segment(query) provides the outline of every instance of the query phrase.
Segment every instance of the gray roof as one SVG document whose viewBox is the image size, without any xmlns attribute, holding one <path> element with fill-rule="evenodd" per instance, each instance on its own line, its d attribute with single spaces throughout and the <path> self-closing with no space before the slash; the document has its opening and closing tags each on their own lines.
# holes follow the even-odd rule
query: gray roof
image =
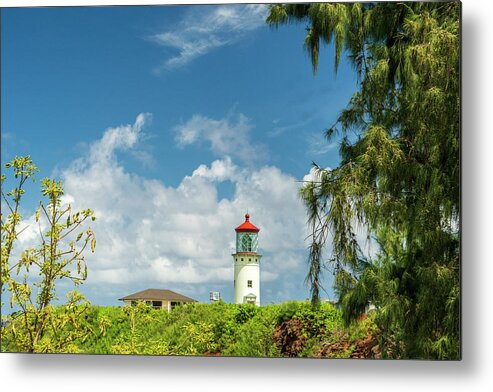
<svg viewBox="0 0 493 392">
<path fill-rule="evenodd" d="M 198 302 L 193 299 L 177 293 L 170 290 L 156 289 L 147 289 L 142 291 L 135 293 L 119 299 L 120 300 L 132 300 L 136 301 L 141 300 L 152 300 L 165 301 L 188 302 Z"/>
</svg>

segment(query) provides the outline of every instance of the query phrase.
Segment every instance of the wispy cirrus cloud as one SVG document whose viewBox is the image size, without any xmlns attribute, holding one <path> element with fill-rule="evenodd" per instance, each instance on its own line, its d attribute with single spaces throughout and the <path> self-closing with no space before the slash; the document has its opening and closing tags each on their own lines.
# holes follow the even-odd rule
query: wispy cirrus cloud
<svg viewBox="0 0 493 392">
<path fill-rule="evenodd" d="M 337 148 L 338 144 L 337 142 L 329 142 L 321 131 L 316 133 L 307 134 L 306 141 L 308 149 L 307 152 L 312 155 L 323 155 L 336 148 Z"/>
<path fill-rule="evenodd" d="M 244 37 L 246 33 L 253 31 L 264 25 L 268 10 L 267 5 L 261 4 L 248 4 L 246 5 L 229 5 L 200 7 L 198 12 L 191 13 L 183 19 L 172 29 L 152 35 L 150 39 L 161 46 L 174 49 L 177 53 L 164 61 L 155 71 L 159 73 L 165 70 L 177 69 L 206 54 L 217 48 L 234 43 Z"/>
</svg>

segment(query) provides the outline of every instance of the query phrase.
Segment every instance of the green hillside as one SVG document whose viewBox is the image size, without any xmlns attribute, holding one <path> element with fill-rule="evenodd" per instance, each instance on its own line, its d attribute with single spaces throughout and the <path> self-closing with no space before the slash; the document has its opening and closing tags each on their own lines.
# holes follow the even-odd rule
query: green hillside
<svg viewBox="0 0 493 392">
<path fill-rule="evenodd" d="M 88 306 L 78 315 L 79 324 L 77 328 L 85 335 L 63 342 L 66 337 L 74 336 L 71 324 L 56 330 L 48 329 L 36 352 L 55 352 L 105 354 L 185 355 L 212 356 L 287 357 L 376 357 L 380 355 L 378 347 L 376 329 L 371 316 L 348 327 L 344 326 L 341 313 L 334 305 L 325 302 L 315 310 L 309 302 L 288 302 L 283 304 L 258 307 L 251 305 L 234 305 L 220 302 L 213 304 L 188 304 L 176 307 L 171 313 L 154 309 L 142 303 L 135 307 L 110 307 Z M 23 332 L 19 323 L 17 327 L 10 325 L 6 326 L 2 343 L 2 351 L 19 352 L 15 342 L 21 341 Z M 66 309 L 59 307 L 53 311 L 66 314 Z M 367 345 L 370 349 L 364 352 Z"/>
</svg>

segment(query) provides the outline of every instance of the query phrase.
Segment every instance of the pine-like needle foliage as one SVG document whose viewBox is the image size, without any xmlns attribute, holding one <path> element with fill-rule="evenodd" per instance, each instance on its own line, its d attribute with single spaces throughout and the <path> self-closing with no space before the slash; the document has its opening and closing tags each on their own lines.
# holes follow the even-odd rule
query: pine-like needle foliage
<svg viewBox="0 0 493 392">
<path fill-rule="evenodd" d="M 340 165 L 331 171 L 317 168 L 318 178 L 300 191 L 313 229 L 309 260 L 310 270 L 307 279 L 311 283 L 313 303 L 317 302 L 320 289 L 321 250 L 330 234 L 333 245 L 332 263 L 336 277 L 335 284 L 347 322 L 363 313 L 368 304 L 375 305 L 382 334 L 382 345 L 390 356 L 403 358 L 460 359 L 460 244 L 459 221 L 460 193 L 460 2 L 414 2 L 380 3 L 333 3 L 272 5 L 267 21 L 274 26 L 294 22 L 308 23 L 305 45 L 316 71 L 321 44 L 334 42 L 336 70 L 342 55 L 347 53 L 360 79 L 360 85 L 335 125 L 326 131 L 327 138 L 340 135 Z M 357 226 L 363 226 L 380 250 L 370 258 L 361 251 L 357 238 Z"/>
</svg>

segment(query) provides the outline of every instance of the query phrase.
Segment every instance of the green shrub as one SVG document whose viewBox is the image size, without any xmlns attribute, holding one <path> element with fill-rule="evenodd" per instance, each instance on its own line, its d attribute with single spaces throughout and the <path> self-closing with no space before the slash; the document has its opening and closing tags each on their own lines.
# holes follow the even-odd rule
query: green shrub
<svg viewBox="0 0 493 392">
<path fill-rule="evenodd" d="M 275 344 L 273 337 L 274 330 L 278 316 L 277 309 L 273 306 L 265 306 L 267 307 L 255 308 L 255 315 L 235 328 L 234 333 L 229 341 L 231 343 L 223 350 L 223 355 L 230 356 L 261 357 L 279 357 L 280 353 Z M 240 305 L 238 312 L 242 313 L 245 308 L 251 310 L 251 308 L 246 308 Z M 248 314 L 253 314 L 253 311 Z"/>
</svg>

